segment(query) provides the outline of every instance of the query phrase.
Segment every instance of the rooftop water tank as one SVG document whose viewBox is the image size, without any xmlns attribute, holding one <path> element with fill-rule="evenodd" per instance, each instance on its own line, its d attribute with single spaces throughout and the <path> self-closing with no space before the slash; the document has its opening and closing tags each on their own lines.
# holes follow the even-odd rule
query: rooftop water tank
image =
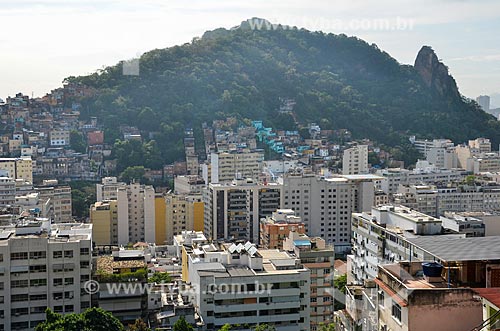
<svg viewBox="0 0 500 331">
<path fill-rule="evenodd" d="M 434 262 L 424 262 L 423 264 L 422 262 L 422 267 L 424 275 L 430 277 L 440 277 L 443 267 L 440 263 Z"/>
</svg>

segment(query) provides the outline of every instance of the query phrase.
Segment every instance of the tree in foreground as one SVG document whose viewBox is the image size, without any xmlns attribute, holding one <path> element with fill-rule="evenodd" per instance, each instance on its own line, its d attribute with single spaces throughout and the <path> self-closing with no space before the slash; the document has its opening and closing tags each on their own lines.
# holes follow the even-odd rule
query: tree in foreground
<svg viewBox="0 0 500 331">
<path fill-rule="evenodd" d="M 188 323 L 187 322 L 183 316 L 181 316 L 175 323 L 173 327 L 173 331 L 194 331 L 193 327 Z"/>
<path fill-rule="evenodd" d="M 129 325 L 128 326 L 128 331 L 152 331 L 142 319 L 136 319 L 134 323 Z"/>
<path fill-rule="evenodd" d="M 259 324 L 252 330 L 257 331 L 276 331 L 276 328 L 274 326 L 266 324 Z"/>
<path fill-rule="evenodd" d="M 118 319 L 108 312 L 100 308 L 91 308 L 80 314 L 73 313 L 73 314 L 62 315 L 54 312 L 49 308 L 46 311 L 46 320 L 36 326 L 35 331 L 124 331 L 125 329 Z"/>
</svg>

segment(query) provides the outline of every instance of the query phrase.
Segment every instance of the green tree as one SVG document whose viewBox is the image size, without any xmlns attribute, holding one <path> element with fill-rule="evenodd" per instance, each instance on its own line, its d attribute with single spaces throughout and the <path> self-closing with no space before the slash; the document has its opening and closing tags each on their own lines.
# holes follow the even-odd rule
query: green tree
<svg viewBox="0 0 500 331">
<path fill-rule="evenodd" d="M 148 282 L 150 283 L 154 283 L 159 284 L 169 283 L 172 281 L 172 277 L 166 272 L 155 272 L 152 276 L 148 278 Z"/>
<path fill-rule="evenodd" d="M 256 326 L 253 330 L 254 331 L 276 331 L 276 328 L 274 326 L 270 325 L 263 323 L 265 324 L 260 324 Z"/>
<path fill-rule="evenodd" d="M 134 180 L 141 182 L 145 182 L 145 170 L 144 166 L 130 166 L 125 169 L 120 175 L 121 179 L 126 182 L 129 183 L 133 181 Z"/>
<path fill-rule="evenodd" d="M 87 148 L 86 142 L 82 134 L 76 130 L 71 130 L 70 135 L 70 147 L 78 153 L 85 153 L 86 151 L 86 146 Z"/>
<path fill-rule="evenodd" d="M 78 218 L 85 218 L 89 216 L 89 210 L 91 204 L 95 203 L 96 199 L 96 190 L 95 183 L 86 181 L 73 181 L 69 183 L 71 188 L 72 202 L 72 215 Z"/>
<path fill-rule="evenodd" d="M 346 273 L 345 275 L 342 275 L 334 279 L 334 287 L 340 291 L 344 294 L 346 293 L 347 277 Z"/>
<path fill-rule="evenodd" d="M 100 308 L 91 308 L 80 314 L 73 313 L 73 314 L 62 315 L 54 312 L 49 308 L 46 309 L 46 320 L 35 327 L 35 331 L 124 331 L 124 328 L 120 321 L 110 313 Z"/>
<path fill-rule="evenodd" d="M 128 330 L 131 331 L 151 331 L 151 330 L 143 320 L 139 318 L 140 319 L 136 319 L 134 323 L 129 325 L 128 326 Z"/>
<path fill-rule="evenodd" d="M 319 326 L 318 331 L 335 331 L 335 325 L 334 323 L 330 323 L 326 324 L 324 323 L 320 323 Z"/>
<path fill-rule="evenodd" d="M 231 325 L 229 324 L 225 324 L 217 331 L 230 331 L 231 329 Z"/>
<path fill-rule="evenodd" d="M 173 327 L 173 331 L 194 331 L 194 328 L 188 323 L 187 322 L 183 316 L 181 316 L 175 323 Z"/>
</svg>

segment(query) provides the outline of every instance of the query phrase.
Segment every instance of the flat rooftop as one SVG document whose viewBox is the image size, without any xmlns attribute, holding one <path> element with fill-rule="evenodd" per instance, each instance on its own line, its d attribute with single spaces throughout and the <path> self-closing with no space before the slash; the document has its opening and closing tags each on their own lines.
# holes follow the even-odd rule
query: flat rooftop
<svg viewBox="0 0 500 331">
<path fill-rule="evenodd" d="M 500 236 L 474 237 L 464 238 L 453 236 L 421 236 L 423 237 L 411 238 L 407 240 L 442 261 L 471 261 L 494 260 L 500 260 Z"/>
</svg>

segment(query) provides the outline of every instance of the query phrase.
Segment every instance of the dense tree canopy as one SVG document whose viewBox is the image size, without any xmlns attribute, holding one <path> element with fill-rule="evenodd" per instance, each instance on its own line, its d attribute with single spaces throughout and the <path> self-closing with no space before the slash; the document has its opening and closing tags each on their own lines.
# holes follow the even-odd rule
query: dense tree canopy
<svg viewBox="0 0 500 331">
<path fill-rule="evenodd" d="M 69 314 L 63 315 L 53 312 L 49 307 L 46 312 L 46 320 L 36 326 L 35 331 L 124 331 L 125 329 L 118 319 L 108 312 L 100 308 L 91 308 L 80 314 Z"/>
</svg>

